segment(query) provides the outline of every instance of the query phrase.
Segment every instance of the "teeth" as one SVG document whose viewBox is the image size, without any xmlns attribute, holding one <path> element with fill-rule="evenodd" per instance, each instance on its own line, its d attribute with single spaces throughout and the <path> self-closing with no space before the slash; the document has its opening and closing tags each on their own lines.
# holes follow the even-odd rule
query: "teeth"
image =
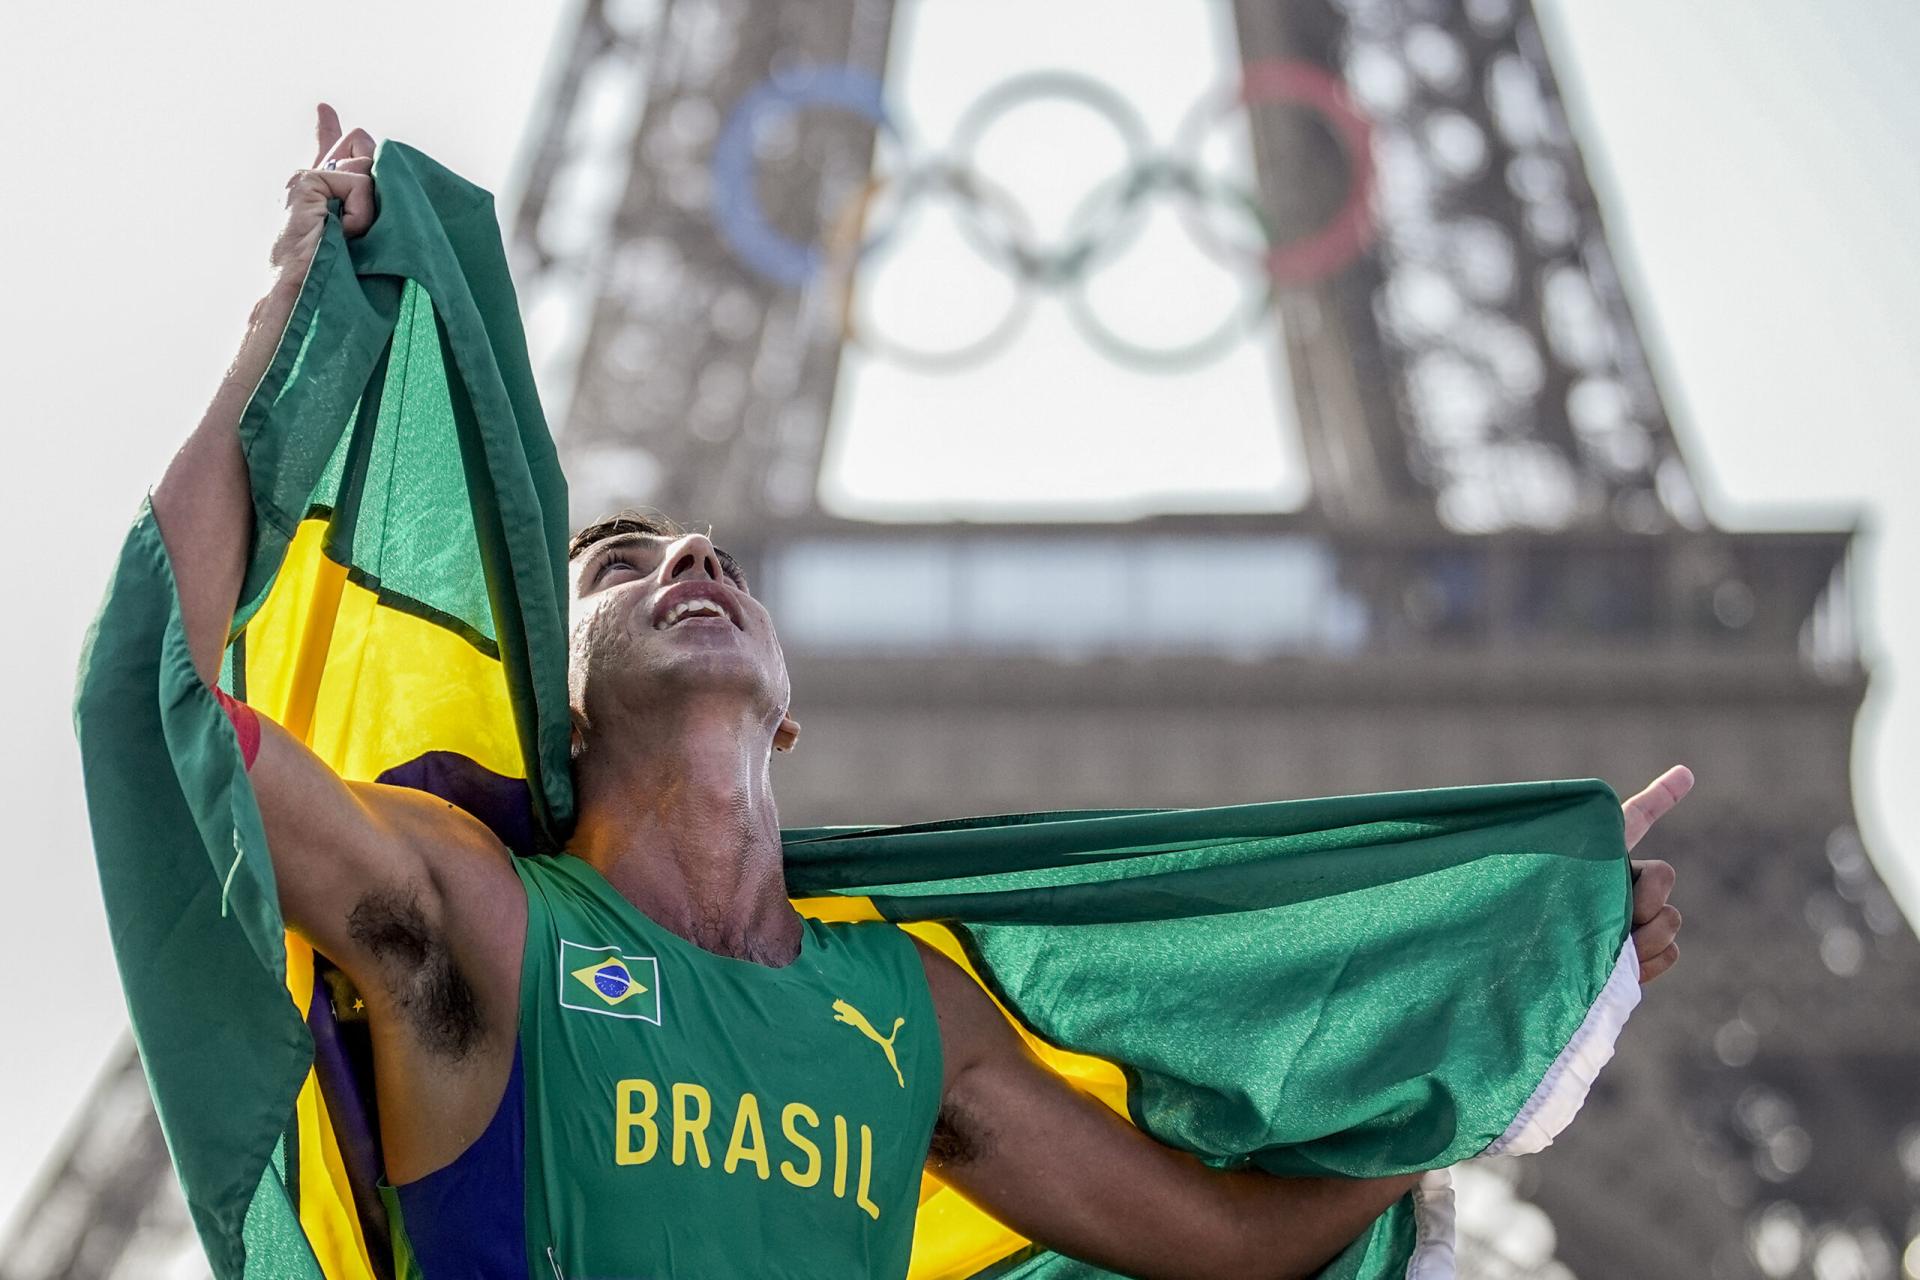
<svg viewBox="0 0 1920 1280">
<path fill-rule="evenodd" d="M 671 608 L 658 624 L 657 629 L 665 629 L 690 616 L 704 616 L 724 618 L 728 615 L 718 605 L 708 599 L 692 598 L 680 602 Z"/>
</svg>

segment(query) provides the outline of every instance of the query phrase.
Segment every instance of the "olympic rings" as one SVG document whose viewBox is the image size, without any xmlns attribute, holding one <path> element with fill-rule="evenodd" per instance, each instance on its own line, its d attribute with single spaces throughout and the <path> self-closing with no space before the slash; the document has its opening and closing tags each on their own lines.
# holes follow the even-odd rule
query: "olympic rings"
<svg viewBox="0 0 1920 1280">
<path fill-rule="evenodd" d="M 902 134 L 875 76 L 848 66 L 814 66 L 779 74 L 742 97 L 729 116 L 712 153 L 713 214 L 720 237 L 743 264 L 782 286 L 803 289 L 825 275 L 839 286 L 843 337 L 891 358 L 924 368 L 949 368 L 981 360 L 1017 335 L 1032 301 L 1027 287 L 982 338 L 944 350 L 918 349 L 887 340 L 855 309 L 854 263 L 891 234 L 915 203 L 928 198 L 956 201 L 960 234 L 1018 285 L 1061 291 L 1069 312 L 1088 340 L 1117 360 L 1151 366 L 1186 366 L 1216 357 L 1266 315 L 1278 291 L 1308 285 L 1339 272 L 1367 249 L 1373 239 L 1371 127 L 1334 75 L 1310 63 L 1266 59 L 1245 65 L 1239 84 L 1198 102 L 1181 124 L 1170 152 L 1157 153 L 1139 113 L 1113 88 L 1081 74 L 1061 71 L 1029 73 L 1006 81 L 979 98 L 962 114 L 945 155 L 910 164 L 900 176 L 869 179 L 828 219 L 824 245 L 801 245 L 773 228 L 757 198 L 755 142 L 769 124 L 817 106 L 852 111 L 904 148 Z M 1147 347 L 1126 338 L 1096 314 L 1086 288 L 1089 279 L 1132 244 L 1143 223 L 1145 201 L 1163 192 L 1174 196 L 1186 231 L 1204 252 L 1265 286 L 1250 293 L 1249 302 L 1199 339 L 1169 347 Z M 1199 158 L 1206 133 L 1233 111 L 1274 104 L 1303 108 L 1321 118 L 1345 153 L 1349 172 L 1342 206 L 1325 225 L 1290 242 L 1278 242 L 1257 192 L 1204 173 Z M 1092 111 L 1115 129 L 1125 158 L 1121 169 L 1095 186 L 1073 210 L 1061 235 L 1041 241 L 1017 199 L 979 175 L 975 162 L 983 137 L 1011 110 L 1039 100 L 1069 102 Z M 1250 241 L 1222 235 L 1209 211 L 1216 208 L 1247 222 Z M 864 227 L 882 192 L 891 193 L 897 214 L 875 233 Z"/>
</svg>

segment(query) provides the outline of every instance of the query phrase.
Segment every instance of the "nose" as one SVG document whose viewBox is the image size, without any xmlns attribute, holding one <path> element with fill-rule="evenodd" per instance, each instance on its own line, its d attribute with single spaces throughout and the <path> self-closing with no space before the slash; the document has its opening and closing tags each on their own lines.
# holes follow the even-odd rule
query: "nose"
<svg viewBox="0 0 1920 1280">
<path fill-rule="evenodd" d="M 670 583 L 686 578 L 705 577 L 715 582 L 724 581 L 723 570 L 712 543 L 704 534 L 690 533 L 671 543 L 663 560 L 665 567 L 663 582 Z"/>
</svg>

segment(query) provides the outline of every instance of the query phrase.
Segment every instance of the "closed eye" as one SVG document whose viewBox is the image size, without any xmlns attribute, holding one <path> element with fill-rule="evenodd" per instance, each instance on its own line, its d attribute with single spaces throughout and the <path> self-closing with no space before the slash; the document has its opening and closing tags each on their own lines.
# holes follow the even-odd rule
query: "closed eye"
<svg viewBox="0 0 1920 1280">
<path fill-rule="evenodd" d="M 723 572 L 733 585 L 743 591 L 750 591 L 744 575 L 737 562 L 727 551 L 716 546 L 714 550 L 722 566 Z"/>
<path fill-rule="evenodd" d="M 614 566 L 623 566 L 638 574 L 643 572 L 640 565 L 623 551 L 609 551 L 594 571 L 592 585 L 597 587 Z"/>
</svg>

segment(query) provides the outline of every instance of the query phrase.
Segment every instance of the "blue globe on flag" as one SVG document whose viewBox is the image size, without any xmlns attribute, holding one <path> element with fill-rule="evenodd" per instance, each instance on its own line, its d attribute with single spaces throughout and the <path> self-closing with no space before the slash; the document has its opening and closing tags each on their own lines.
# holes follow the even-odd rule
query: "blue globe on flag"
<svg viewBox="0 0 1920 1280">
<path fill-rule="evenodd" d="M 616 1001 L 627 994 L 632 984 L 631 976 L 619 961 L 611 961 L 594 972 L 593 985 L 604 997 L 611 1001 Z"/>
</svg>

